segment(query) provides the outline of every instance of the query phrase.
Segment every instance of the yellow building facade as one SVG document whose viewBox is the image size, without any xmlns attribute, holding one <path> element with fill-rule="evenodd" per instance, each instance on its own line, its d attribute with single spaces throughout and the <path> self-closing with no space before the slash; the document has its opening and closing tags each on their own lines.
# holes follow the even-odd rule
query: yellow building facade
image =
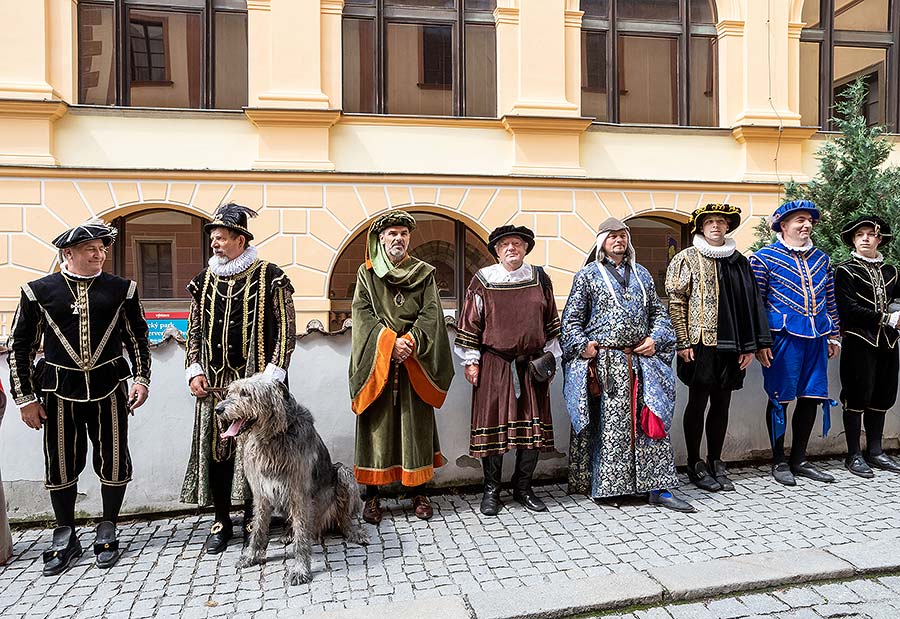
<svg viewBox="0 0 900 619">
<path fill-rule="evenodd" d="M 184 285 L 207 260 L 201 225 L 223 202 L 236 201 L 259 211 L 251 225 L 261 256 L 282 266 L 294 283 L 299 325 L 315 320 L 335 331 L 347 314 L 364 231 L 373 218 L 393 207 L 413 211 L 422 222 L 412 251 L 436 264 L 446 311 L 454 311 L 474 270 L 489 262 L 484 243 L 491 228 L 508 223 L 534 228 L 538 240 L 529 261 L 547 266 L 561 303 L 594 240 L 598 223 L 612 215 L 631 222 L 641 259 L 659 279 L 670 256 L 688 242 L 683 223 L 699 204 L 726 201 L 741 207 L 746 218 L 735 234 L 740 246 L 749 246 L 756 223 L 780 203 L 782 182 L 814 175 L 831 102 L 850 79 L 863 76 L 872 89 L 867 114 L 896 131 L 898 118 L 898 2 L 880 0 L 330 0 L 0 0 L 0 14 L 10 26 L 0 40 L 0 337 L 7 335 L 21 284 L 58 268 L 51 238 L 94 215 L 119 225 L 123 233 L 107 268 L 139 281 L 148 311 L 186 311 Z"/>
</svg>

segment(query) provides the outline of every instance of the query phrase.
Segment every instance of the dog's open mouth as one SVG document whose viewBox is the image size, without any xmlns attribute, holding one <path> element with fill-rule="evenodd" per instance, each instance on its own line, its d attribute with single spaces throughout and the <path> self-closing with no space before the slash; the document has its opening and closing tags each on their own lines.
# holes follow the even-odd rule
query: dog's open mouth
<svg viewBox="0 0 900 619">
<path fill-rule="evenodd" d="M 226 430 L 219 435 L 223 438 L 236 437 L 246 430 L 252 425 L 252 421 L 242 418 L 234 420 Z"/>
</svg>

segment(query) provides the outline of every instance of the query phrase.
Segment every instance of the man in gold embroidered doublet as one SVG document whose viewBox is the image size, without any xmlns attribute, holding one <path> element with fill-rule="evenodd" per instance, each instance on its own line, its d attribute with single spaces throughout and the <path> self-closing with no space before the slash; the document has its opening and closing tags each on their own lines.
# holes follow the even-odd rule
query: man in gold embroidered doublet
<svg viewBox="0 0 900 619">
<path fill-rule="evenodd" d="M 208 553 L 217 554 L 224 550 L 232 536 L 230 514 L 232 498 L 244 502 L 244 539 L 251 519 L 251 496 L 245 481 L 235 435 L 218 426 L 213 410 L 231 381 L 263 372 L 284 382 L 291 355 L 295 345 L 295 317 L 292 299 L 293 288 L 286 274 L 277 266 L 258 258 L 257 249 L 248 244 L 254 238 L 248 229 L 248 218 L 257 215 L 252 209 L 232 203 L 221 206 L 205 228 L 210 237 L 213 253 L 208 266 L 186 286 L 192 297 L 186 347 L 186 376 L 191 392 L 196 398 L 192 451 L 180 500 L 204 506 L 214 504 L 215 520 L 206 548 Z"/>
<path fill-rule="evenodd" d="M 82 552 L 75 529 L 75 508 L 78 478 L 86 463 L 88 439 L 93 446 L 93 465 L 102 485 L 103 519 L 98 526 L 94 548 L 98 567 L 110 568 L 120 557 L 115 525 L 133 469 L 128 448 L 128 414 L 146 401 L 150 377 L 148 330 L 135 282 L 101 271 L 109 247 L 116 238 L 117 230 L 96 219 L 60 234 L 52 243 L 60 250 L 61 271 L 23 285 L 8 344 L 12 394 L 26 424 L 33 429 L 44 429 L 44 453 L 46 482 L 57 523 L 50 549 L 44 553 L 44 575 L 55 575 L 65 570 Z M 37 366 L 32 365 L 42 339 L 44 356 Z M 126 382 L 131 377 L 135 380 L 128 394 Z M 123 346 L 127 350 L 131 364 L 123 356 Z"/>
</svg>

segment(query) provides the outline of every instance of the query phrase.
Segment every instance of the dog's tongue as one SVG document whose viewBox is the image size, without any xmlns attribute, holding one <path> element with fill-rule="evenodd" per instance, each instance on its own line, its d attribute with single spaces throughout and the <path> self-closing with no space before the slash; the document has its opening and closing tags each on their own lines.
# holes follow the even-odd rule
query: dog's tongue
<svg viewBox="0 0 900 619">
<path fill-rule="evenodd" d="M 244 423 L 245 419 L 237 419 L 231 423 L 230 427 L 223 433 L 221 433 L 221 438 L 233 437 L 237 436 L 241 429 Z"/>
</svg>

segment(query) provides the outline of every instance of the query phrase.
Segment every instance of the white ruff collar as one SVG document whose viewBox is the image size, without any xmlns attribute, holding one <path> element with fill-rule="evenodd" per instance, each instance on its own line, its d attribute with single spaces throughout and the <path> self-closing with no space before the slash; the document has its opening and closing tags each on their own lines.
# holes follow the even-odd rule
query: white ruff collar
<svg viewBox="0 0 900 619">
<path fill-rule="evenodd" d="M 736 242 L 731 238 L 726 238 L 722 246 L 711 246 L 701 234 L 695 234 L 693 238 L 693 246 L 703 255 L 712 259 L 730 257 L 734 252 L 736 248 Z"/>
<path fill-rule="evenodd" d="M 256 261 L 258 253 L 254 246 L 250 246 L 238 257 L 223 264 L 219 263 L 218 259 L 214 254 L 209 260 L 208 265 L 211 272 L 218 277 L 229 277 L 242 272 L 248 268 Z"/>
<path fill-rule="evenodd" d="M 60 268 L 61 272 L 66 276 L 72 279 L 79 280 L 89 280 L 93 279 L 97 277 L 102 273 L 102 269 L 95 274 L 87 276 L 75 274 L 71 272 L 67 269 L 67 264 L 63 262 Z"/>
<path fill-rule="evenodd" d="M 850 254 L 854 257 L 865 262 L 877 264 L 877 263 L 881 263 L 885 260 L 883 256 L 880 252 L 876 252 L 876 256 L 873 258 L 869 258 L 864 256 L 860 254 L 853 250 Z"/>
<path fill-rule="evenodd" d="M 800 252 L 804 252 L 809 250 L 813 248 L 813 243 L 811 239 L 809 243 L 803 246 L 793 246 L 789 244 L 785 241 L 781 232 L 776 233 L 777 238 L 785 247 L 791 251 Z"/>
</svg>

